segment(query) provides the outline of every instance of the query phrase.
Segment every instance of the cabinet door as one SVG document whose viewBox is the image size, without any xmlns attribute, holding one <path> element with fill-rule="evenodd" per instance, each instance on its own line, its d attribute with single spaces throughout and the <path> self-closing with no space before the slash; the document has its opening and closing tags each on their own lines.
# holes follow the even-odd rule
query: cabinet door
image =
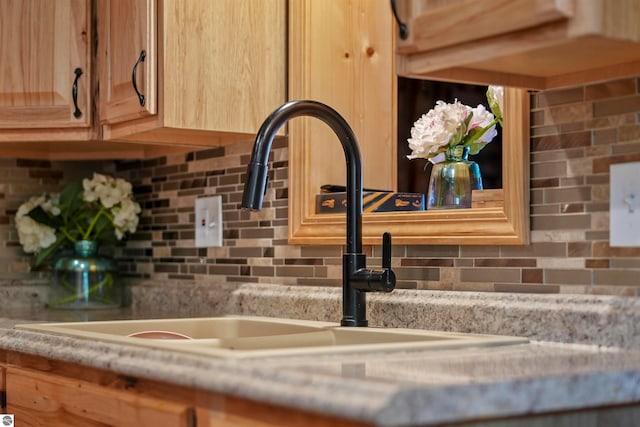
<svg viewBox="0 0 640 427">
<path fill-rule="evenodd" d="M 233 134 L 246 134 L 241 139 L 246 140 L 248 135 L 255 135 L 265 118 L 276 108 L 285 102 L 287 11 L 285 0 L 226 0 L 204 1 L 164 0 L 163 4 L 163 80 L 160 86 L 164 89 L 162 105 L 163 125 L 170 128 L 210 131 Z"/>
<path fill-rule="evenodd" d="M 98 59 L 100 90 L 100 122 L 112 124 L 156 114 L 156 24 L 157 20 L 156 9 L 156 0 L 99 0 L 98 5 Z"/>
<path fill-rule="evenodd" d="M 0 8 L 0 130 L 11 129 L 76 128 L 89 128 L 91 124 L 90 93 L 90 78 L 91 74 L 89 53 L 90 25 L 88 0 L 1 0 Z M 0 139 L 5 139 L 2 131 Z"/>
<path fill-rule="evenodd" d="M 189 145 L 202 147 L 244 141 L 253 137 L 266 117 L 286 100 L 287 57 L 286 42 L 287 28 L 286 19 L 287 13 L 286 0 L 226 0 L 204 1 L 164 0 L 157 2 L 156 16 L 157 46 L 156 56 L 147 54 L 147 61 L 157 57 L 157 82 L 151 82 L 151 75 L 144 74 L 149 93 L 157 86 L 157 101 L 149 104 L 149 108 L 157 106 L 157 114 L 142 117 L 124 111 L 124 100 L 119 96 L 131 94 L 131 67 L 119 69 L 119 78 L 114 77 L 114 71 L 102 70 L 111 74 L 102 76 L 100 86 L 102 101 L 108 104 L 101 109 L 103 139 L 124 141 L 167 144 L 175 147 Z M 118 34 L 123 45 L 122 49 L 111 48 L 111 59 L 105 47 L 100 49 L 100 59 L 110 61 L 110 68 L 119 67 L 127 49 L 137 58 L 140 48 L 133 49 L 135 36 Z M 99 23 L 116 19 L 115 6 L 121 1 L 111 1 L 109 6 L 102 0 L 102 12 L 98 17 Z M 130 19 L 130 15 L 122 10 L 116 15 Z M 132 105 L 140 110 L 139 102 L 135 98 Z M 116 25 L 112 22 L 109 27 L 101 26 L 115 31 Z M 144 23 L 139 19 L 138 27 Z M 112 36 L 112 44 L 117 40 Z"/>
<path fill-rule="evenodd" d="M 194 425 L 194 410 L 186 405 L 145 395 L 146 394 L 94 384 L 86 381 L 11 366 L 6 369 L 7 405 L 6 412 L 15 415 L 16 425 L 29 426 L 67 427 L 72 426 L 126 426 L 149 427 L 163 426 L 170 427 L 188 427 Z"/>
</svg>

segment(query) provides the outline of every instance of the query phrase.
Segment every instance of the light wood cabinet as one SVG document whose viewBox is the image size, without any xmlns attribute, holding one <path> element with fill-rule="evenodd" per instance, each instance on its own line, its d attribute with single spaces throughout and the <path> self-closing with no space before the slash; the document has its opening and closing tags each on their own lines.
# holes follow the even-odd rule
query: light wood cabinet
<svg viewBox="0 0 640 427">
<path fill-rule="evenodd" d="M 95 34 L 92 5 L 91 0 L 2 0 L 0 4 L 0 69 L 2 73 L 0 80 L 0 157 L 44 158 L 49 159 L 93 159 L 140 158 L 172 151 L 175 147 L 158 147 L 127 144 L 96 144 L 99 137 L 95 111 L 97 100 L 96 95 L 95 60 L 92 48 Z"/>
<path fill-rule="evenodd" d="M 289 90 L 291 99 L 316 99 L 334 107 L 351 124 L 359 142 L 363 160 L 363 183 L 365 187 L 395 190 L 397 149 L 396 122 L 396 97 L 393 41 L 395 36 L 392 14 L 388 2 L 375 0 L 290 0 L 290 55 Z M 527 244 L 529 237 L 528 149 L 529 145 L 529 100 L 526 91 L 510 89 L 506 91 L 502 166 L 503 200 L 491 207 L 467 209 L 414 212 L 366 213 L 363 217 L 363 243 L 380 245 L 383 232 L 389 231 L 397 244 Z M 322 184 L 344 184 L 345 162 L 336 137 L 323 123 L 307 118 L 289 121 L 289 242 L 293 244 L 345 244 L 345 214 L 316 214 L 315 199 Z"/>
<path fill-rule="evenodd" d="M 80 427 L 116 426 L 157 427 L 296 427 L 303 426 L 326 427 L 374 427 L 369 423 L 301 410 L 179 385 L 132 376 L 122 375 L 113 372 L 28 354 L 0 349 L 0 391 L 6 390 L 7 407 L 0 412 L 15 415 L 15 426 Z M 623 406 L 599 407 L 553 413 L 524 414 L 520 417 L 497 418 L 463 422 L 466 427 L 523 427 L 552 425 L 565 427 L 600 426 L 637 426 L 640 418 L 640 405 L 625 405 Z"/>
<path fill-rule="evenodd" d="M 164 382 L 123 375 L 108 371 L 23 353 L 0 350 L 0 391 L 6 390 L 7 406 L 0 413 L 13 414 L 16 426 L 79 427 L 117 426 L 156 427 L 296 427 L 303 426 L 326 427 L 374 427 L 369 423 L 300 410 Z M 640 418 L 640 405 L 625 405 L 606 407 L 584 408 L 579 410 L 551 413 L 525 414 L 520 417 L 497 418 L 463 422 L 468 427 L 523 427 L 552 425 L 565 427 L 600 426 L 637 426 Z"/>
<path fill-rule="evenodd" d="M 226 0 L 204 1 L 167 0 L 107 1 L 99 1 L 99 52 L 98 63 L 102 62 L 100 87 L 107 87 L 100 114 L 100 120 L 104 139 L 138 142 L 210 146 L 251 138 L 257 131 L 265 118 L 286 100 L 286 0 L 255 1 L 251 0 Z M 144 62 L 140 62 L 137 85 L 147 99 L 143 107 L 132 85 L 132 71 L 143 50 L 147 50 Z"/>
<path fill-rule="evenodd" d="M 137 392 L 132 384 L 131 390 L 110 385 L 101 385 L 77 379 L 41 372 L 34 370 L 9 366 L 6 373 L 7 393 L 7 411 L 15 416 L 17 425 L 26 426 L 36 426 L 45 425 L 53 427 L 60 426 L 121 426 L 132 425 L 143 427 L 165 426 L 170 427 L 194 427 L 194 409 L 186 404 L 173 402 L 169 397 L 162 399 Z"/>
<path fill-rule="evenodd" d="M 640 74 L 640 4 L 634 0 L 527 0 L 511 1 L 489 0 L 398 0 L 398 18 L 408 26 L 407 39 L 397 38 L 397 63 L 398 73 L 405 76 L 482 84 L 498 84 L 537 89 L 555 88 Z"/>
<path fill-rule="evenodd" d="M 64 0 L 54 1 L 32 0 L 3 0 L 0 5 L 0 141 L 18 141 L 51 139 L 86 140 L 92 137 L 91 78 L 92 72 L 90 51 L 91 35 L 90 5 L 88 0 Z"/>
<path fill-rule="evenodd" d="M 58 159 L 102 159 L 148 157 L 251 139 L 267 116 L 286 101 L 286 61 L 287 11 L 286 0 L 227 0 L 205 1 L 170 0 L 63 0 L 52 2 L 44 0 L 7 0 L 0 3 L 0 63 L 4 74 L 0 82 L 0 155 Z M 78 81 L 78 109 L 83 113 L 76 118 L 72 94 L 76 67 L 84 70 Z"/>
<path fill-rule="evenodd" d="M 71 363 L 15 352 L 4 352 L 0 349 L 0 360 L 6 361 L 6 388 L 7 405 L 5 412 L 15 414 L 15 424 L 21 426 L 43 426 L 60 427 L 77 426 L 198 427 L 295 427 L 305 425 L 320 427 L 342 426 L 347 427 L 366 427 L 371 425 L 291 408 L 287 408 L 178 385 L 125 375 Z"/>
<path fill-rule="evenodd" d="M 156 79 L 157 75 L 156 62 L 157 57 L 156 46 L 156 0 L 100 0 L 98 4 L 98 50 L 100 105 L 100 124 L 112 124 L 156 114 Z"/>
</svg>

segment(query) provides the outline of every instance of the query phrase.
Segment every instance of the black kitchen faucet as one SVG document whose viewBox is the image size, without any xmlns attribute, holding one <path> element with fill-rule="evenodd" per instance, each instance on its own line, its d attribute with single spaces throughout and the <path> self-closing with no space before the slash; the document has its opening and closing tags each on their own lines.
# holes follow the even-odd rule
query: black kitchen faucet
<svg viewBox="0 0 640 427">
<path fill-rule="evenodd" d="M 341 143 L 345 154 L 347 173 L 346 185 L 347 199 L 346 228 L 346 251 L 343 255 L 343 315 L 341 326 L 367 326 L 366 311 L 366 291 L 391 292 L 395 287 L 396 278 L 391 268 L 391 234 L 384 233 L 382 241 L 383 254 L 381 270 L 366 269 L 366 255 L 362 253 L 362 162 L 357 140 L 351 128 L 344 118 L 332 108 L 322 103 L 309 100 L 299 100 L 286 103 L 274 111 L 264 122 L 260 128 L 255 141 L 245 183 L 242 203 L 242 207 L 260 211 L 267 185 L 268 159 L 273 140 L 280 127 L 290 119 L 301 116 L 310 116 L 322 120 L 334 131 Z"/>
</svg>

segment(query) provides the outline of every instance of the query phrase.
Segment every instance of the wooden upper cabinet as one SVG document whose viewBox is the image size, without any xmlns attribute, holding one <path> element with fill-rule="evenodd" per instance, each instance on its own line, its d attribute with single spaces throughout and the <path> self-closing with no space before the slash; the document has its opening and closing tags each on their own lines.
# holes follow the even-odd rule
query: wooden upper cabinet
<svg viewBox="0 0 640 427">
<path fill-rule="evenodd" d="M 514 1 L 492 0 L 397 0 L 399 19 L 408 26 L 408 38 L 397 37 L 397 70 L 400 75 L 412 77 L 486 84 L 500 84 L 535 89 L 544 89 L 575 85 L 640 74 L 640 3 L 636 0 L 522 0 Z"/>
<path fill-rule="evenodd" d="M 253 138 L 267 116 L 286 101 L 287 61 L 287 0 L 218 0 L 212 1 L 164 0 L 1 0 L 0 9 L 0 156 L 59 159 L 128 158 L 154 156 Z M 110 140 L 109 144 L 94 144 L 100 140 Z M 76 81 L 75 69 L 82 70 Z"/>
<path fill-rule="evenodd" d="M 90 39 L 91 35 L 89 0 L 1 0 L 0 8 L 0 141 L 43 140 L 47 138 L 62 138 L 70 140 L 85 140 L 90 137 L 92 128 Z"/>
<path fill-rule="evenodd" d="M 156 78 L 157 74 L 156 61 L 156 0 L 99 0 L 98 5 L 98 54 L 100 90 L 100 123 L 108 124 L 120 122 L 156 114 Z"/>
<path fill-rule="evenodd" d="M 100 85 L 105 111 L 100 113 L 104 139 L 139 142 L 209 146 L 250 138 L 255 134 L 266 117 L 286 100 L 286 55 L 287 15 L 286 0 L 221 0 L 211 1 L 159 0 L 113 1 L 99 8 L 98 23 L 110 22 L 103 28 L 111 34 L 101 38 L 99 63 L 102 68 Z M 133 66 L 144 48 L 148 49 L 143 70 L 137 72 L 138 88 L 145 86 L 144 95 L 157 93 L 156 102 L 148 98 L 145 112 L 132 87 Z M 154 50 L 152 41 L 154 35 L 158 41 Z M 109 88 L 106 94 L 102 94 L 104 86 Z M 157 105 L 157 113 L 151 109 Z"/>
</svg>

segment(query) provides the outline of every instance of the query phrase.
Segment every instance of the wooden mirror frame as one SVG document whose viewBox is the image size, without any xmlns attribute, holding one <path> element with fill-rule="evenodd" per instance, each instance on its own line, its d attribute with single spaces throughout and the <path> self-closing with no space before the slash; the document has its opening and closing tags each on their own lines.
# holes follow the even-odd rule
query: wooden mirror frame
<svg viewBox="0 0 640 427">
<path fill-rule="evenodd" d="M 363 218 L 363 244 L 380 244 L 382 234 L 387 231 L 392 233 L 394 244 L 509 245 L 521 245 L 529 243 L 529 139 L 530 125 L 528 92 L 522 89 L 506 88 L 504 103 L 503 149 L 502 162 L 503 202 L 500 206 L 453 210 L 380 213 L 364 213 Z M 345 245 L 345 214 L 315 214 L 315 198 L 320 189 L 312 187 L 309 177 L 312 167 L 317 172 L 322 167 L 321 163 L 332 159 L 310 159 L 310 120 L 317 120 L 307 118 L 288 121 L 289 184 L 288 207 L 289 243 L 299 245 Z M 301 6 L 290 7 L 289 99 L 312 99 L 310 86 L 311 72 L 310 56 L 308 52 L 308 21 L 303 1 Z M 398 110 L 393 99 L 393 115 Z"/>
<path fill-rule="evenodd" d="M 505 117 L 514 119 L 504 121 L 503 132 L 503 156 L 502 163 L 504 204 L 498 207 L 413 212 L 363 213 L 363 244 L 379 244 L 383 233 L 387 231 L 392 233 L 394 244 L 522 245 L 529 243 L 529 98 L 526 90 L 507 88 L 505 92 Z M 309 122 L 303 120 L 289 122 L 289 139 L 297 141 L 289 145 L 289 243 L 303 245 L 345 244 L 345 214 L 315 214 L 315 199 L 318 189 L 309 188 L 305 175 L 310 164 L 306 161 L 309 141 L 307 128 Z"/>
</svg>

